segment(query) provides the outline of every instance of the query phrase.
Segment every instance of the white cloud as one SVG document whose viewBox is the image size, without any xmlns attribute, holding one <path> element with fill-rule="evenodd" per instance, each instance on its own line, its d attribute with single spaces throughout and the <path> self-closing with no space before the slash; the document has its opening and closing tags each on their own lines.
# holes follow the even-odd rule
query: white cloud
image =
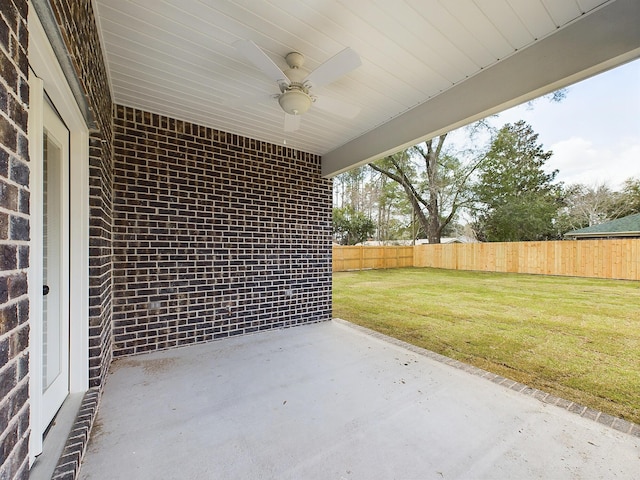
<svg viewBox="0 0 640 480">
<path fill-rule="evenodd" d="M 594 145 L 592 141 L 579 137 L 572 137 L 567 140 L 556 142 L 550 147 L 554 154 L 547 163 L 548 170 L 559 169 L 557 179 L 567 184 L 581 183 L 588 185 L 593 185 L 605 183 L 613 189 L 619 188 L 623 181 L 631 177 L 640 178 L 640 138 L 633 141 L 621 141 L 606 146 Z"/>
</svg>

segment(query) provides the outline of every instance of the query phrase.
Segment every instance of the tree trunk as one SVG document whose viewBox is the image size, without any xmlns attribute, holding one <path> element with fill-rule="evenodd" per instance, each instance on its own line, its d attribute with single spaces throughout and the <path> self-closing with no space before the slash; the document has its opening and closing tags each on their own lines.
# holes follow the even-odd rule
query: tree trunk
<svg viewBox="0 0 640 480">
<path fill-rule="evenodd" d="M 440 210 L 438 200 L 441 186 L 440 184 L 439 157 L 447 135 L 444 134 L 437 138 L 437 142 L 434 149 L 433 140 L 429 140 L 425 142 L 426 150 L 418 147 L 416 149 L 422 156 L 425 162 L 428 180 L 428 186 L 429 194 L 427 206 L 428 216 L 428 224 L 426 229 L 427 237 L 429 243 L 440 243 L 442 228 L 440 218 Z"/>
<path fill-rule="evenodd" d="M 378 172 L 382 173 L 402 186 L 424 231 L 428 233 L 429 229 L 429 220 L 422 209 L 422 205 L 426 205 L 426 202 L 419 195 L 414 188 L 410 181 L 402 170 L 399 165 L 395 164 L 397 174 L 382 168 L 372 162 L 369 166 Z"/>
</svg>

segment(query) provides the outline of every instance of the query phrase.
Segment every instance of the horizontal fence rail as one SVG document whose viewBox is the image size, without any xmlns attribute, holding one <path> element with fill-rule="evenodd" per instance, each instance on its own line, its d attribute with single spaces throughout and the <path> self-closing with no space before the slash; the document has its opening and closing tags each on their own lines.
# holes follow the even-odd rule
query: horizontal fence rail
<svg viewBox="0 0 640 480">
<path fill-rule="evenodd" d="M 333 246 L 333 271 L 410 267 L 428 267 L 449 269 L 536 274 L 635 280 L 640 280 L 640 239 L 611 239 L 609 240 L 586 240 L 500 243 L 446 244 L 407 246 L 366 247 L 360 246 Z"/>
</svg>

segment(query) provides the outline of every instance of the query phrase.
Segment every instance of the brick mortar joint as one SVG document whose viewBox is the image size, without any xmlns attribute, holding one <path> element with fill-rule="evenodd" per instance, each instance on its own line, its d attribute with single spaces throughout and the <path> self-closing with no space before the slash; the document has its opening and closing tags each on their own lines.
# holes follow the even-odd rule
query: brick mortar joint
<svg viewBox="0 0 640 480">
<path fill-rule="evenodd" d="M 7 246 L 26 247 L 30 247 L 32 242 L 31 240 L 0 240 L 0 246 Z M 20 214 L 17 212 L 10 212 L 12 216 L 18 216 L 28 219 L 32 218 L 27 214 Z M 19 270 L 28 270 L 26 269 L 16 269 Z"/>
</svg>

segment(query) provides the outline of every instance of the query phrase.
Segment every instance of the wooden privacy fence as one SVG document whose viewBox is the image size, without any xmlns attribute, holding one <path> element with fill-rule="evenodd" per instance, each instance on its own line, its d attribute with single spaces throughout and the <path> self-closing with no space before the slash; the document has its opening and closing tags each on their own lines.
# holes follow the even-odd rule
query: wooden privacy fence
<svg viewBox="0 0 640 480">
<path fill-rule="evenodd" d="M 390 268 L 411 267 L 414 265 L 414 246 L 377 246 L 373 247 L 357 246 L 333 246 L 333 272 L 340 271 Z"/>
<path fill-rule="evenodd" d="M 551 241 L 535 242 L 453 244 L 421 245 L 413 247 L 346 247 L 334 246 L 333 252 L 334 256 L 333 267 L 334 271 L 414 266 L 464 270 L 537 274 L 640 280 L 640 239 L 609 239 L 604 240 Z"/>
</svg>

